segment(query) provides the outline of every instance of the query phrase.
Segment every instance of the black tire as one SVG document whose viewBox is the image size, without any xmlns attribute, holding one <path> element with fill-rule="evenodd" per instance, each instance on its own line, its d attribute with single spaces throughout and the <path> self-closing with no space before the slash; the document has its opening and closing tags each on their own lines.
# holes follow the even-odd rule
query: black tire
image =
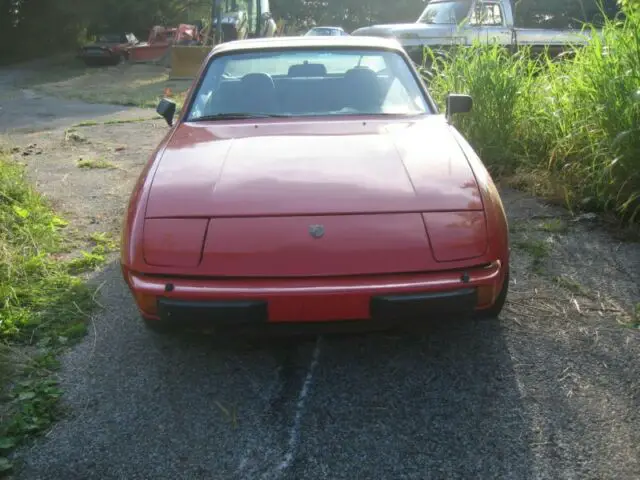
<svg viewBox="0 0 640 480">
<path fill-rule="evenodd" d="M 475 318 L 481 320 L 495 319 L 499 316 L 504 306 L 508 294 L 509 286 L 509 270 L 507 269 L 502 289 L 499 294 L 494 303 L 490 308 L 476 312 Z"/>
</svg>

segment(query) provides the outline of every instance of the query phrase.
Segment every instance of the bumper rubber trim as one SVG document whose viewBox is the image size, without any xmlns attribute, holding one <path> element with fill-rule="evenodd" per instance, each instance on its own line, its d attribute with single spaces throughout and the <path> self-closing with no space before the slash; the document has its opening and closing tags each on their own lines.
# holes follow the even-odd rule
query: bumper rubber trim
<svg viewBox="0 0 640 480">
<path fill-rule="evenodd" d="M 171 324 L 194 325 L 192 324 L 217 326 L 227 325 L 231 326 L 238 325 L 259 325 L 266 324 L 268 320 L 268 313 L 267 302 L 258 300 L 224 301 L 215 301 L 211 302 L 201 301 L 182 301 L 164 298 L 159 298 L 158 303 L 158 312 L 161 320 Z"/>
<path fill-rule="evenodd" d="M 384 296 L 377 296 L 372 298 L 370 304 L 370 312 L 373 320 L 392 319 L 415 319 L 425 317 L 431 317 L 439 315 L 472 315 L 477 304 L 477 291 L 474 287 L 444 292 L 419 294 Z"/>
</svg>

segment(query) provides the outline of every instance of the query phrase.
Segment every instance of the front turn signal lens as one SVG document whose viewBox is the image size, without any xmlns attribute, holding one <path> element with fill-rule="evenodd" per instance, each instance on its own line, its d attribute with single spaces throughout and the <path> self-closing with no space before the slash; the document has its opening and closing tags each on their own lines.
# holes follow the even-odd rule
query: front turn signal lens
<svg viewBox="0 0 640 480">
<path fill-rule="evenodd" d="M 136 303 L 140 309 L 145 313 L 151 315 L 156 315 L 158 310 L 157 303 L 157 296 L 141 293 L 135 293 L 134 295 Z"/>
<path fill-rule="evenodd" d="M 490 285 L 482 285 L 477 288 L 477 307 L 487 307 L 491 305 L 494 301 L 495 297 L 495 290 L 494 286 Z"/>
</svg>

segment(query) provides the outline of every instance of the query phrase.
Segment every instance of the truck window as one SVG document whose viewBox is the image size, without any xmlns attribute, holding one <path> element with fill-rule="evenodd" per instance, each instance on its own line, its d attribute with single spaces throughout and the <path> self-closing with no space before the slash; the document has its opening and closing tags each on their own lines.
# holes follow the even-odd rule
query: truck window
<svg viewBox="0 0 640 480">
<path fill-rule="evenodd" d="M 466 18 L 471 7 L 471 0 L 431 0 L 418 19 L 418 23 L 431 24 L 459 24 Z"/>
<path fill-rule="evenodd" d="M 469 24 L 479 26 L 500 26 L 504 25 L 504 20 L 500 4 L 496 3 L 478 3 L 471 15 Z"/>
</svg>

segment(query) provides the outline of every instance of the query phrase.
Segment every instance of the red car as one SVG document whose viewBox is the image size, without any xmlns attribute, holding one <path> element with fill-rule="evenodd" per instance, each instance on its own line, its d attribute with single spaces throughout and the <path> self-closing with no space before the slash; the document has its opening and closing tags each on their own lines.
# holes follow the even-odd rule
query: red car
<svg viewBox="0 0 640 480">
<path fill-rule="evenodd" d="M 481 160 L 449 121 L 452 114 L 468 112 L 473 104 L 468 95 L 450 95 L 445 116 L 440 113 L 408 56 L 394 39 L 310 36 L 244 40 L 217 45 L 206 59 L 175 123 L 176 105 L 165 98 L 157 109 L 172 127 L 149 160 L 134 189 L 126 217 L 121 254 L 122 273 L 148 326 L 159 329 L 172 326 L 221 327 L 228 326 L 302 324 L 352 321 L 374 325 L 380 320 L 395 323 L 413 319 L 428 322 L 451 316 L 496 316 L 502 309 L 508 290 L 509 246 L 507 222 L 499 194 Z"/>
</svg>

